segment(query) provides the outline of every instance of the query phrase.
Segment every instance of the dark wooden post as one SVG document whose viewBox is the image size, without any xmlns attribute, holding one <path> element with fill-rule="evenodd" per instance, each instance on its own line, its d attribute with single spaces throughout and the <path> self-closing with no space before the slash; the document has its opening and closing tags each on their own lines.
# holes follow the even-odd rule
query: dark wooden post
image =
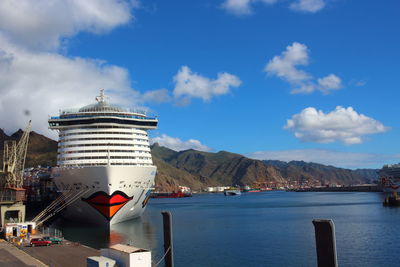
<svg viewBox="0 0 400 267">
<path fill-rule="evenodd" d="M 316 219 L 312 221 L 315 229 L 316 246 L 318 267 L 337 267 L 336 241 L 335 236 L 335 230 L 333 221 L 329 219 Z"/>
<path fill-rule="evenodd" d="M 172 267 L 174 266 L 173 259 L 173 244 L 172 239 L 173 241 L 172 234 L 172 217 L 170 212 L 164 211 L 163 213 L 162 211 L 163 220 L 164 240 L 164 252 L 166 253 L 165 260 L 165 266 L 168 267 Z"/>
</svg>

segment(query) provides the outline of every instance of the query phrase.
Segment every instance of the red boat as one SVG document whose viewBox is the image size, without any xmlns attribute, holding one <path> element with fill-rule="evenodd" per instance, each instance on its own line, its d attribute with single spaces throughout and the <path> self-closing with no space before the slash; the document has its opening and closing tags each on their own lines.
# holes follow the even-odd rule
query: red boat
<svg viewBox="0 0 400 267">
<path fill-rule="evenodd" d="M 190 192 L 185 192 L 180 191 L 176 192 L 152 192 L 150 195 L 151 198 L 176 198 L 191 197 L 192 195 L 192 193 Z"/>
<path fill-rule="evenodd" d="M 246 192 L 261 192 L 261 189 L 251 189 Z"/>
</svg>

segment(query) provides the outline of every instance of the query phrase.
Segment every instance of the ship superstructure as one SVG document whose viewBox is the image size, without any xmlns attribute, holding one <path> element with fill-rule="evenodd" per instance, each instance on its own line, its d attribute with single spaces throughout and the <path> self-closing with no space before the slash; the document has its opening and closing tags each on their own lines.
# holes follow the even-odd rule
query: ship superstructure
<svg viewBox="0 0 400 267">
<path fill-rule="evenodd" d="M 49 118 L 49 125 L 50 129 L 58 130 L 59 134 L 57 165 L 53 170 L 52 174 L 59 189 L 64 191 L 77 190 L 88 190 L 86 194 L 67 208 L 67 215 L 72 218 L 110 225 L 119 222 L 140 216 L 144 209 L 151 189 L 154 185 L 154 180 L 156 169 L 152 161 L 147 130 L 157 128 L 158 118 L 148 116 L 144 111 L 125 109 L 107 102 L 102 89 L 100 95 L 96 99 L 97 103 L 85 106 L 76 110 L 61 110 L 59 116 Z"/>
</svg>

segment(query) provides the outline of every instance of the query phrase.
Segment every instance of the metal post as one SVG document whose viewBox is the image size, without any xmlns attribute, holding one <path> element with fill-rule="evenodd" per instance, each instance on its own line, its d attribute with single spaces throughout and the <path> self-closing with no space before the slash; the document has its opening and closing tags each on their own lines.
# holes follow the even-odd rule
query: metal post
<svg viewBox="0 0 400 267">
<path fill-rule="evenodd" d="M 316 219 L 312 221 L 315 229 L 316 246 L 318 267 L 337 267 L 336 241 L 335 234 L 335 230 L 333 221 L 329 219 Z"/>
<path fill-rule="evenodd" d="M 173 259 L 173 244 L 172 239 L 173 241 L 172 234 L 172 217 L 170 212 L 164 211 L 165 212 L 161 212 L 163 217 L 163 221 L 164 239 L 164 251 L 166 255 L 165 256 L 165 266 L 168 267 L 172 267 L 174 266 Z"/>
</svg>

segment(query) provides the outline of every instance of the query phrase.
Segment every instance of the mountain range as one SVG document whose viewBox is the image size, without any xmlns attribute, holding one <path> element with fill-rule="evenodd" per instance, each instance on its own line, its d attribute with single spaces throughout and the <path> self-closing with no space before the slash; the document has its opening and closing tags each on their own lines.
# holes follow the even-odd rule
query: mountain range
<svg viewBox="0 0 400 267">
<path fill-rule="evenodd" d="M 152 147 L 152 155 L 158 168 L 158 175 L 156 178 L 156 189 L 160 190 L 178 185 L 188 185 L 195 189 L 200 189 L 206 186 L 236 185 L 240 186 L 247 185 L 255 187 L 262 185 L 262 184 L 272 186 L 292 184 L 294 185 L 307 184 L 319 185 L 334 184 L 350 185 L 357 184 L 368 183 L 378 178 L 376 169 L 371 169 L 353 170 L 340 168 L 314 163 L 307 163 L 303 161 L 296 161 L 286 162 L 274 160 L 265 160 L 265 161 L 250 159 L 238 154 L 222 151 L 215 153 L 197 151 L 192 149 L 178 152 L 155 144 Z M 175 175 L 179 170 L 179 176 Z M 168 169 L 164 167 L 167 163 Z"/>
<path fill-rule="evenodd" d="M 241 155 L 224 151 L 220 151 L 215 153 L 198 151 L 191 149 L 179 152 L 159 145 L 155 143 L 151 147 L 154 164 L 158 167 L 156 178 L 156 190 L 163 191 L 175 191 L 179 185 L 188 186 L 195 190 L 200 190 L 210 186 L 239 186 L 248 185 L 254 187 L 262 185 L 274 186 L 292 184 L 341 184 L 346 185 L 366 183 L 377 178 L 377 169 L 367 169 L 353 170 L 340 168 L 314 163 L 309 163 L 301 161 L 292 161 L 288 162 L 273 160 L 254 160 Z M 56 165 L 57 147 L 57 142 L 51 139 L 32 131 L 30 136 L 26 163 L 26 167 L 33 167 L 38 165 L 47 166 L 52 166 Z M 18 140 L 22 135 L 22 129 L 9 136 L 0 129 L 0 149 L 3 150 L 3 144 L 5 140 Z M 1 151 L 0 157 L 4 155 Z"/>
</svg>

